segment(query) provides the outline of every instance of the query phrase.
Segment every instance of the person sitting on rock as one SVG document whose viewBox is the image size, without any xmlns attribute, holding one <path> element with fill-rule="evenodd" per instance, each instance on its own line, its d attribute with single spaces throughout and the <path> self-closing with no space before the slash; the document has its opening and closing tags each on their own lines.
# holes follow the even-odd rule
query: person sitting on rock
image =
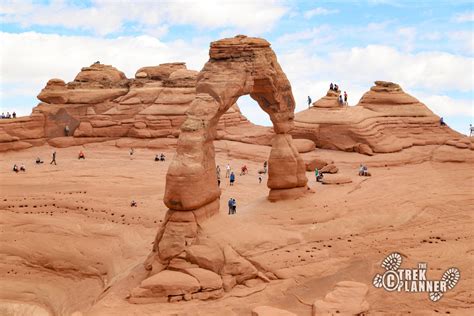
<svg viewBox="0 0 474 316">
<path fill-rule="evenodd" d="M 22 163 L 20 167 L 20 171 L 26 172 L 26 168 L 24 164 Z"/>
<path fill-rule="evenodd" d="M 137 202 L 133 200 L 132 199 L 130 206 L 133 207 L 137 207 Z"/>
<path fill-rule="evenodd" d="M 315 172 L 316 182 L 321 182 L 322 178 L 323 178 L 323 174 L 317 169 L 319 168 L 315 168 Z"/>
<path fill-rule="evenodd" d="M 334 84 L 334 91 L 337 91 L 335 92 L 339 91 L 339 88 L 337 84 Z"/>
<path fill-rule="evenodd" d="M 81 150 L 78 155 L 78 159 L 84 159 L 85 161 L 85 155 L 82 150 Z"/>
<path fill-rule="evenodd" d="M 334 86 L 333 83 L 330 83 L 330 90 L 334 90 Z"/>
<path fill-rule="evenodd" d="M 13 112 L 12 114 L 12 118 L 14 118 L 15 120 L 16 116 L 16 112 Z"/>
<path fill-rule="evenodd" d="M 12 118 L 11 117 L 10 113 L 8 112 L 7 111 L 6 118 L 8 119 Z"/>
<path fill-rule="evenodd" d="M 19 169 L 17 165 L 15 164 L 14 163 L 13 170 L 14 172 L 18 173 L 19 171 Z"/>
<path fill-rule="evenodd" d="M 248 170 L 246 165 L 243 165 L 241 168 L 241 174 L 240 174 L 241 176 L 247 174 L 248 172 Z"/>
<path fill-rule="evenodd" d="M 41 164 L 44 162 L 38 157 L 37 157 L 35 162 L 37 163 L 35 164 Z"/>
<path fill-rule="evenodd" d="M 440 126 L 446 126 L 446 122 L 445 124 L 444 120 L 442 116 L 440 119 Z"/>
<path fill-rule="evenodd" d="M 164 153 L 161 153 L 160 157 L 160 161 L 165 161 L 165 157 Z"/>
<path fill-rule="evenodd" d="M 6 118 L 5 117 L 4 111 L 3 113 L 2 111 L 1 118 L 2 119 Z"/>
<path fill-rule="evenodd" d="M 159 155 L 157 154 L 156 153 L 154 160 L 155 161 L 160 161 Z"/>
<path fill-rule="evenodd" d="M 235 176 L 234 172 L 231 172 L 229 179 L 230 179 L 230 186 L 234 186 L 233 185 L 235 181 Z"/>
</svg>

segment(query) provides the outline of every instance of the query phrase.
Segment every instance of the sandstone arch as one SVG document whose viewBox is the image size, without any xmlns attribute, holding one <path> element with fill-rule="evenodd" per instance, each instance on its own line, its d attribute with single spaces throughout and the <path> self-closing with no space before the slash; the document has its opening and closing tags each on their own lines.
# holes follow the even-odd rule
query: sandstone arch
<svg viewBox="0 0 474 316">
<path fill-rule="evenodd" d="M 178 143 L 177 155 L 171 164 L 167 175 L 164 202 L 171 210 L 184 211 L 195 210 L 219 199 L 220 193 L 216 180 L 213 141 L 216 135 L 216 127 L 220 117 L 243 95 L 249 94 L 271 118 L 276 134 L 273 140 L 271 154 L 269 160 L 269 177 L 267 185 L 270 189 L 269 199 L 275 200 L 303 192 L 306 188 L 305 166 L 292 142 L 292 138 L 288 133 L 293 127 L 295 103 L 289 82 L 277 61 L 275 54 L 266 40 L 241 36 L 221 40 L 211 43 L 209 60 L 197 77 L 196 97 L 187 112 L 187 118 L 181 127 L 181 131 Z"/>
<path fill-rule="evenodd" d="M 238 254 L 230 245 L 221 243 L 200 234 L 203 221 L 219 211 L 220 190 L 217 185 L 215 156 L 213 143 L 219 119 L 236 101 L 242 95 L 249 94 L 271 118 L 275 131 L 269 161 L 269 177 L 267 185 L 270 189 L 269 200 L 275 200 L 297 196 L 307 191 L 307 179 L 305 175 L 305 165 L 292 141 L 292 137 L 288 133 L 293 127 L 293 121 L 295 104 L 290 84 L 278 63 L 275 55 L 268 42 L 262 39 L 239 36 L 234 38 L 221 40 L 211 43 L 210 58 L 197 77 L 196 96 L 187 111 L 187 118 L 182 125 L 178 142 L 177 153 L 170 165 L 167 175 L 164 202 L 169 209 L 154 242 L 153 251 L 145 263 L 145 267 L 152 275 L 132 291 L 131 301 L 143 303 L 156 296 L 166 296 L 174 300 L 176 295 L 187 299 L 191 297 L 204 299 L 221 296 L 223 291 L 252 278 L 259 277 L 269 281 L 253 264 Z M 205 274 L 209 278 L 217 280 L 210 293 L 208 287 L 201 282 L 200 277 Z M 198 280 L 200 285 L 191 288 L 186 286 L 190 274 Z M 200 271 L 198 276 L 189 270 L 196 268 Z"/>
</svg>

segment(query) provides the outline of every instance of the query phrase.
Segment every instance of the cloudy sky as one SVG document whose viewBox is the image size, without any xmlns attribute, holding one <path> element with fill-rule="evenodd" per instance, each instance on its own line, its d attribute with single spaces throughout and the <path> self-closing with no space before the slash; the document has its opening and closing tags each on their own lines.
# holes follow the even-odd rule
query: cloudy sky
<svg viewBox="0 0 474 316">
<path fill-rule="evenodd" d="M 263 37 L 270 41 L 286 74 L 291 82 L 298 110 L 305 109 L 308 94 L 315 100 L 324 95 L 330 82 L 337 82 L 342 89 L 348 92 L 350 105 L 355 105 L 365 91 L 370 88 L 375 80 L 384 80 L 399 83 L 406 91 L 419 99 L 457 130 L 466 133 L 474 115 L 473 87 L 474 47 L 474 8 L 471 0 L 422 0 L 308 1 L 200 0 L 195 2 L 182 0 L 152 1 L 88 0 L 84 1 L 18 1 L 0 0 L 0 112 L 16 110 L 20 115 L 28 115 L 38 102 L 36 96 L 50 78 L 60 78 L 66 81 L 72 81 L 81 68 L 97 60 L 117 67 L 131 78 L 139 67 L 175 61 L 185 61 L 190 69 L 200 70 L 208 58 L 208 48 L 211 41 L 240 34 Z M 267 125 L 270 121 L 254 101 L 247 97 L 241 97 L 238 102 L 244 113 L 255 123 Z"/>
</svg>

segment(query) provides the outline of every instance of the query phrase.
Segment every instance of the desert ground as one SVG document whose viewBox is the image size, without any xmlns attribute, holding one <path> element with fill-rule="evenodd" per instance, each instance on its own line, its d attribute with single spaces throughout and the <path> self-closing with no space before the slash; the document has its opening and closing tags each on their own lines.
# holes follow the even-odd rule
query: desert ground
<svg viewBox="0 0 474 316">
<path fill-rule="evenodd" d="M 132 160 L 127 148 L 116 148 L 113 141 L 59 149 L 45 146 L 1 153 L 0 158 L 0 298 L 0 315 L 250 315 L 253 308 L 264 305 L 280 308 L 299 315 L 312 315 L 312 302 L 324 298 L 339 281 L 355 281 L 368 285 L 369 315 L 385 314 L 398 315 L 472 315 L 474 308 L 473 289 L 474 245 L 473 241 L 474 171 L 473 162 L 442 162 L 433 158 L 432 151 L 440 146 L 415 146 L 399 153 L 381 154 L 371 157 L 360 154 L 318 149 L 312 154 L 325 159 L 332 159 L 339 169 L 337 176 L 349 177 L 353 182 L 341 185 L 325 185 L 316 182 L 312 172 L 306 172 L 312 192 L 295 200 L 269 202 L 265 177 L 259 185 L 257 171 L 269 154 L 271 147 L 216 140 L 216 162 L 223 169 L 228 162 L 237 175 L 236 185 L 231 186 L 223 176 L 220 214 L 207 221 L 203 230 L 208 235 L 231 244 L 244 257 L 278 276 L 269 283 L 257 282 L 238 286 L 217 300 L 168 303 L 132 304 L 127 299 L 130 290 L 142 280 L 143 263 L 151 251 L 153 241 L 167 209 L 163 202 L 166 173 L 174 152 L 174 148 L 156 149 L 136 148 Z M 388 292 L 371 285 L 374 275 L 384 272 L 380 262 L 393 251 L 403 255 L 403 267 L 410 268 L 423 261 L 428 264 L 427 279 L 440 279 L 445 270 L 456 266 L 461 272 L 461 281 L 438 302 L 430 301 L 427 293 Z M 237 200 L 237 214 L 227 215 L 227 201 L 231 196 Z M 366 163 L 372 176 L 360 178 L 357 174 L 359 163 Z M 14 173 L 10 170 L 14 163 L 26 165 L 27 172 Z M 153 157 L 163 151 L 168 161 L 155 163 Z M 49 164 L 52 150 L 57 150 L 57 166 Z M 238 171 L 246 163 L 250 174 L 241 176 Z M 84 151 L 86 160 L 77 160 L 79 149 Z M 45 164 L 36 165 L 33 160 L 39 155 Z M 138 207 L 129 207 L 132 200 L 137 201 Z"/>
</svg>

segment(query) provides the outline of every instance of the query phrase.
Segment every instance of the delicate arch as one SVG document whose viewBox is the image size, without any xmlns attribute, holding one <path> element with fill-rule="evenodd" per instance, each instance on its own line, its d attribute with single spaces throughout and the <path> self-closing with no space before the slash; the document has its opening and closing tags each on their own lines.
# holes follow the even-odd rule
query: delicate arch
<svg viewBox="0 0 474 316">
<path fill-rule="evenodd" d="M 187 120 L 182 124 L 178 144 L 177 153 L 169 168 L 167 175 L 164 202 L 170 210 L 185 211 L 195 210 L 212 203 L 216 206 L 210 212 L 215 213 L 218 209 L 218 203 L 213 203 L 220 198 L 220 191 L 217 185 L 215 167 L 215 156 L 213 143 L 219 118 L 243 95 L 249 94 L 270 117 L 276 134 L 272 143 L 272 149 L 269 159 L 269 176 L 267 185 L 271 189 L 269 199 L 275 200 L 306 191 L 306 180 L 304 163 L 292 143 L 292 138 L 288 133 L 293 127 L 293 123 L 295 104 L 289 81 L 279 65 L 275 54 L 266 40 L 241 36 L 225 39 L 211 43 L 209 60 L 197 77 L 196 97 L 187 112 Z"/>
</svg>

